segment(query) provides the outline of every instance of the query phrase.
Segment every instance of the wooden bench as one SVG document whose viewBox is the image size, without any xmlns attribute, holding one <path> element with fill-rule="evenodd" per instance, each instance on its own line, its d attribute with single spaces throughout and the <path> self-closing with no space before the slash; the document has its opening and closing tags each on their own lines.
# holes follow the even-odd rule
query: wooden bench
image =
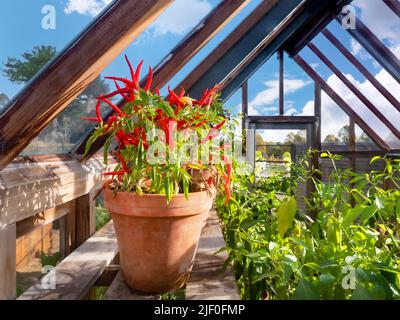
<svg viewBox="0 0 400 320">
<path fill-rule="evenodd" d="M 108 283 L 103 279 L 111 277 L 109 287 L 103 298 L 109 300 L 160 300 L 162 295 L 147 295 L 131 291 L 125 284 L 120 273 L 112 263 L 118 254 L 118 249 L 112 222 L 110 222 L 54 268 L 56 272 L 56 289 L 42 289 L 41 281 L 26 291 L 19 299 L 31 300 L 44 299 L 62 299 L 75 300 L 84 298 L 88 293 L 91 287 L 102 282 Z M 198 299 L 235 300 L 240 299 L 234 277 L 230 267 L 224 269 L 223 265 L 226 258 L 226 253 L 214 254 L 225 244 L 217 216 L 215 211 L 211 211 L 206 225 L 203 230 L 197 251 L 193 270 L 186 288 L 186 300 Z M 111 269 L 111 272 L 106 272 Z"/>
</svg>

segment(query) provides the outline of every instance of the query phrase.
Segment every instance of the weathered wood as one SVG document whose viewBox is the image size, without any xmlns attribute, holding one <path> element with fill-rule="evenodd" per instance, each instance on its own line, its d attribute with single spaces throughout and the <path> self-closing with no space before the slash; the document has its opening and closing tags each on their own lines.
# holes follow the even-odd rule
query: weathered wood
<svg viewBox="0 0 400 320">
<path fill-rule="evenodd" d="M 224 263 L 227 257 L 227 253 L 223 252 L 215 254 L 220 248 L 226 246 L 222 233 L 218 218 L 215 210 L 211 210 L 207 224 L 203 230 L 197 250 L 193 269 L 186 288 L 186 300 L 239 300 L 240 298 L 234 276 L 232 270 L 229 265 L 224 271 Z"/>
<path fill-rule="evenodd" d="M 94 285 L 94 286 L 105 287 L 109 287 L 116 277 L 120 270 L 120 266 L 118 265 L 113 264 L 111 265 L 106 267 L 106 268 L 101 276 L 99 277 Z"/>
<path fill-rule="evenodd" d="M 46 254 L 48 253 L 52 247 L 53 235 L 53 228 L 52 224 L 47 224 L 42 226 L 37 227 L 30 232 L 18 237 L 18 224 L 17 227 L 16 252 L 16 256 L 17 272 L 21 268 L 27 265 L 33 261 L 31 260 L 41 256 L 42 252 Z"/>
<path fill-rule="evenodd" d="M 16 224 L 12 224 L 5 227 L 0 227 L 0 300 L 7 299 L 15 299 L 16 295 Z"/>
<path fill-rule="evenodd" d="M 123 279 L 121 272 L 119 272 L 105 294 L 103 298 L 105 300 L 161 300 L 161 294 L 147 294 L 133 291 L 126 285 Z"/>
<path fill-rule="evenodd" d="M 111 221 L 60 263 L 55 267 L 56 277 L 56 289 L 44 289 L 40 282 L 28 289 L 24 294 L 19 297 L 20 300 L 75 300 L 82 299 L 88 292 L 115 257 L 118 251 L 117 243 L 114 230 L 113 223 Z"/>
<path fill-rule="evenodd" d="M 171 4 L 174 0 L 145 0 L 141 1 L 115 1 L 109 9 L 96 19 L 75 41 L 71 46 L 64 51 L 54 60 L 11 102 L 10 107 L 0 115 L 0 141 L 2 156 L 0 160 L 0 169 L 11 162 L 29 143 L 35 137 L 81 92 L 126 48 L 148 27 L 159 14 Z"/>
<path fill-rule="evenodd" d="M 180 85 L 189 90 L 205 73 L 233 47 L 260 19 L 264 17 L 266 13 L 270 11 L 278 2 L 278 0 L 272 0 L 270 1 L 263 1 L 231 34 L 220 43 L 220 45 L 197 66 L 181 83 Z"/>
<path fill-rule="evenodd" d="M 102 158 L 96 156 L 85 164 L 82 164 L 78 161 L 70 157 L 34 157 L 29 160 L 13 162 L 0 172 L 0 226 L 5 226 L 20 221 L 36 214 L 63 204 L 89 193 L 92 189 L 101 187 L 104 180 L 102 174 L 106 169 L 103 164 Z M 114 165 L 115 161 L 110 158 L 110 166 Z"/>
<path fill-rule="evenodd" d="M 90 236 L 94 234 L 95 230 L 95 208 L 94 193 L 93 191 L 89 193 L 76 199 L 75 202 L 75 246 L 78 247 L 87 240 Z"/>
<path fill-rule="evenodd" d="M 18 238 L 30 232 L 39 227 L 41 227 L 49 224 L 70 213 L 70 209 L 68 204 L 64 204 L 58 207 L 49 209 L 40 213 L 34 215 L 18 222 L 16 226 L 17 226 L 16 234 L 17 238 Z"/>
<path fill-rule="evenodd" d="M 171 50 L 165 58 L 155 67 L 152 85 L 153 89 L 158 88 L 162 88 L 171 78 L 214 37 L 227 23 L 249 3 L 249 0 L 224 0 L 200 22 L 189 35 L 184 38 L 175 48 Z M 85 145 L 93 131 L 91 131 L 74 147 L 73 152 L 78 159 L 81 159 L 85 151 Z M 92 146 L 85 158 L 89 158 L 103 146 L 108 136 L 104 136 L 99 138 Z M 148 75 L 141 82 L 141 86 L 144 88 Z M 108 119 L 114 112 L 110 112 L 103 119 Z M 120 101 L 119 106 L 123 105 L 124 101 Z"/>
</svg>

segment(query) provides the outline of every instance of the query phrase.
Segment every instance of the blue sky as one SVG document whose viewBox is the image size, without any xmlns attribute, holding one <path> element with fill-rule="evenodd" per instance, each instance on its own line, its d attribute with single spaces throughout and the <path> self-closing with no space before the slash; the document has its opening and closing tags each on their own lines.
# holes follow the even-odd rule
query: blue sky
<svg viewBox="0 0 400 320">
<path fill-rule="evenodd" d="M 14 0 L 12 1 L 0 1 L 0 39 L 2 46 L 0 53 L 0 64 L 8 57 L 16 57 L 38 45 L 52 45 L 61 50 L 92 21 L 95 17 L 111 0 Z M 216 0 L 176 0 L 174 4 L 165 12 L 125 51 L 135 63 L 144 58 L 146 65 L 156 65 L 209 11 L 220 2 Z M 273 57 L 255 73 L 249 82 L 249 93 L 250 109 L 252 114 L 276 114 L 278 98 L 277 91 L 278 67 L 277 58 Z M 400 45 L 397 37 L 400 25 L 396 19 L 384 6 L 381 0 L 355 0 L 357 14 L 397 56 L 400 51 Z M 290 114 L 309 114 L 312 109 L 313 91 L 313 84 L 309 77 L 290 59 L 286 59 L 285 72 L 285 99 L 286 111 Z M 189 72 L 259 4 L 262 0 L 252 0 L 223 30 L 170 81 L 172 87 L 178 84 Z M 329 28 L 363 62 L 366 67 L 384 83 L 395 90 L 397 85 L 368 54 L 357 45 L 337 22 L 332 22 Z M 313 41 L 329 58 L 363 90 L 370 92 L 367 82 L 329 43 L 321 34 Z M 347 117 L 324 95 L 324 135 L 335 133 L 348 122 Z M 350 95 L 331 73 L 307 48 L 301 54 L 332 85 L 341 93 Z M 41 12 L 44 5 L 51 5 L 56 8 L 56 30 L 44 30 L 41 25 L 43 16 Z M 127 69 L 122 54 L 101 75 L 127 76 Z M 13 84 L 0 74 L 0 93 L 5 93 L 11 98 L 21 89 L 20 85 Z M 240 109 L 241 97 L 239 92 L 226 102 L 229 108 L 235 111 Z M 390 115 L 394 111 L 379 97 L 377 101 Z M 373 119 L 374 126 L 384 136 L 388 134 L 379 122 Z M 372 117 L 364 110 L 361 105 L 358 111 L 366 117 Z M 283 139 L 278 135 L 271 135 L 271 139 Z M 400 124 L 400 117 L 394 116 L 395 121 Z M 359 102 L 354 101 L 358 106 Z"/>
</svg>

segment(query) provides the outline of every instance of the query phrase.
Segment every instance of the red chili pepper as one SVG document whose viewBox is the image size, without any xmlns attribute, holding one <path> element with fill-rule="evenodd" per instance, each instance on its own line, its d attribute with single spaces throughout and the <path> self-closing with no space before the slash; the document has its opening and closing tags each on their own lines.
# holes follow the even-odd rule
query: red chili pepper
<svg viewBox="0 0 400 320">
<path fill-rule="evenodd" d="M 183 96 L 184 98 L 185 92 L 185 90 L 181 85 L 180 89 L 181 87 L 181 91 L 179 96 L 180 100 Z"/>
<path fill-rule="evenodd" d="M 137 88 L 139 88 L 139 81 L 141 69 L 144 62 L 142 59 L 141 62 L 138 64 L 135 75 L 134 82 Z"/>
<path fill-rule="evenodd" d="M 123 98 L 127 101 L 132 101 L 134 98 L 133 96 L 133 99 L 128 95 L 127 95 L 121 91 L 121 93 L 120 93 Z M 117 81 L 114 80 L 114 83 L 117 89 L 117 90 L 121 90 L 121 88 L 118 84 Z M 127 93 L 131 94 L 133 92 L 131 91 Z"/>
<path fill-rule="evenodd" d="M 111 115 L 108 121 L 107 125 L 104 130 L 104 133 L 107 133 L 111 127 L 117 119 L 117 117 L 113 115 L 112 117 Z"/>
<path fill-rule="evenodd" d="M 226 198 L 225 204 L 227 204 L 229 201 L 231 196 L 230 189 L 230 183 L 232 175 L 232 164 L 229 158 L 225 155 L 223 155 L 222 158 L 225 163 L 227 172 L 225 176 L 225 181 L 224 188 L 227 195 Z"/>
<path fill-rule="evenodd" d="M 216 137 L 220 135 L 220 133 L 216 133 L 217 130 L 221 129 L 221 127 L 226 123 L 226 119 L 219 124 L 210 130 L 207 136 L 199 142 L 202 144 L 209 140 L 211 140 Z"/>
<path fill-rule="evenodd" d="M 103 173 L 103 176 L 110 176 L 119 175 L 123 175 L 127 172 L 123 171 L 112 171 L 114 172 L 109 172 Z"/>
<path fill-rule="evenodd" d="M 96 115 L 99 122 L 102 122 L 102 119 L 100 109 L 101 105 L 101 101 L 98 101 L 96 105 L 95 112 L 96 110 Z"/>
<path fill-rule="evenodd" d="M 153 71 L 150 65 L 149 69 L 149 73 L 147 82 L 144 89 L 145 91 L 149 91 L 151 89 L 151 85 L 153 80 Z"/>
<path fill-rule="evenodd" d="M 120 161 L 121 163 L 122 171 L 129 173 L 130 173 L 130 170 L 127 165 L 125 160 L 122 155 L 118 152 L 117 151 L 116 155 Z"/>
<path fill-rule="evenodd" d="M 107 99 L 101 99 L 106 103 L 117 113 L 121 116 L 122 116 L 126 115 L 115 105 L 110 101 Z"/>
<path fill-rule="evenodd" d="M 134 82 L 135 84 L 135 74 L 132 66 L 126 54 L 125 55 L 125 59 L 127 63 L 130 70 L 131 78 L 133 83 Z"/>
<path fill-rule="evenodd" d="M 107 99 L 115 96 L 116 95 L 120 94 L 121 95 L 126 93 L 130 93 L 131 91 L 131 89 L 127 88 L 122 88 L 124 89 L 119 89 L 112 92 L 108 94 L 99 96 L 98 99 Z"/>
<path fill-rule="evenodd" d="M 169 99 L 169 101 L 171 105 L 176 105 L 177 107 L 176 111 L 174 112 L 176 113 L 181 109 L 182 105 L 181 99 L 173 90 L 172 91 L 168 85 Z"/>
<path fill-rule="evenodd" d="M 132 88 L 132 90 L 135 89 L 135 84 L 131 81 L 125 78 L 109 76 L 107 76 L 103 78 L 110 80 L 117 81 L 124 83 L 127 87 Z"/>
<path fill-rule="evenodd" d="M 161 97 L 161 96 L 159 88 L 156 88 L 155 90 L 157 95 L 160 97 Z"/>
</svg>

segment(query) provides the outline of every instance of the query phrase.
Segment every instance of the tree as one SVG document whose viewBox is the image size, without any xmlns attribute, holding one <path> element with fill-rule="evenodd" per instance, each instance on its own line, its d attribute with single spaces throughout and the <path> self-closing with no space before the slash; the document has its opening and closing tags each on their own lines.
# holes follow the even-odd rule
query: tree
<svg viewBox="0 0 400 320">
<path fill-rule="evenodd" d="M 332 134 L 329 135 L 325 138 L 324 143 L 338 143 L 340 142 L 339 138 Z"/>
<path fill-rule="evenodd" d="M 256 146 L 262 146 L 266 145 L 266 144 L 262 136 L 258 133 L 256 133 L 255 136 L 255 140 Z"/>
<path fill-rule="evenodd" d="M 364 132 L 362 132 L 362 134 L 360 136 L 357 140 L 357 142 L 368 143 L 372 144 L 374 143 L 372 139 Z"/>
<path fill-rule="evenodd" d="M 9 101 L 9 99 L 7 95 L 3 93 L 0 93 L 0 109 L 2 109 Z"/>
<path fill-rule="evenodd" d="M 0 69 L 6 77 L 12 82 L 20 84 L 24 84 L 33 78 L 50 60 L 54 58 L 57 52 L 55 47 L 41 45 L 43 46 L 35 46 L 30 52 L 26 52 L 22 54 L 22 59 L 8 57 L 6 62 L 4 64 L 4 68 Z"/>
<path fill-rule="evenodd" d="M 91 124 L 80 119 L 81 116 L 86 116 L 91 113 L 94 115 L 95 103 L 96 97 L 108 91 L 109 87 L 105 81 L 98 76 L 78 97 L 74 99 L 71 103 L 53 122 L 42 131 L 39 137 L 40 141 L 46 138 L 63 142 L 76 143 L 89 128 Z M 50 60 L 54 58 L 57 52 L 55 47 L 42 45 L 22 54 L 22 59 L 12 58 L 7 59 L 2 70 L 3 74 L 12 82 L 20 84 L 25 84 L 35 76 Z M 0 107 L 1 105 L 1 97 L 0 99 Z"/>
<path fill-rule="evenodd" d="M 287 135 L 285 139 L 285 143 L 288 144 L 304 144 L 306 143 L 306 139 L 304 135 L 300 130 L 299 132 L 295 133 L 292 132 Z"/>
<path fill-rule="evenodd" d="M 346 125 L 340 129 L 338 135 L 340 140 L 345 143 L 348 144 L 350 140 L 350 129 L 349 125 Z"/>
</svg>

